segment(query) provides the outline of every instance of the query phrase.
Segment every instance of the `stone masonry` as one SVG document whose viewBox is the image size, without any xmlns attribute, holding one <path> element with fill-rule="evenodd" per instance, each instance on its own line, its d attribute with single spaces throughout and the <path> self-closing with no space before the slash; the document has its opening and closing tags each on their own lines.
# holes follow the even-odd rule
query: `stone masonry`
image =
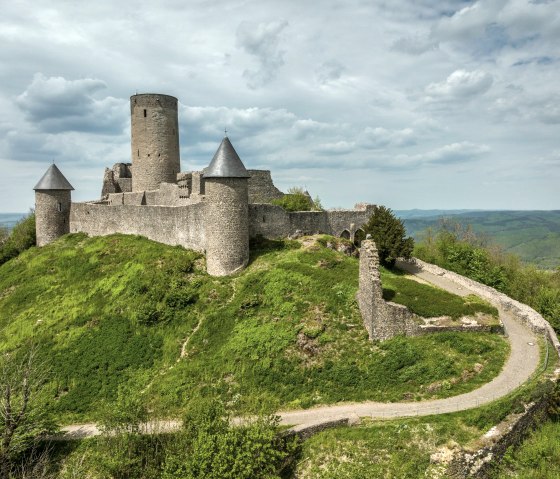
<svg viewBox="0 0 560 479">
<path fill-rule="evenodd" d="M 161 182 L 172 183 L 177 182 L 177 175 L 180 171 L 179 140 L 177 98 L 168 95 L 154 94 L 138 94 L 130 97 L 131 117 L 131 147 L 132 169 L 132 191 L 134 192 L 159 189 Z"/>
<path fill-rule="evenodd" d="M 379 258 L 376 246 L 374 241 L 367 239 L 361 242 L 359 272 L 359 290 L 357 296 L 359 307 L 370 339 L 383 341 L 398 335 L 414 336 L 420 334 L 420 328 L 421 320 L 404 306 L 385 301 L 382 295 L 382 288 L 379 270 Z"/>
</svg>

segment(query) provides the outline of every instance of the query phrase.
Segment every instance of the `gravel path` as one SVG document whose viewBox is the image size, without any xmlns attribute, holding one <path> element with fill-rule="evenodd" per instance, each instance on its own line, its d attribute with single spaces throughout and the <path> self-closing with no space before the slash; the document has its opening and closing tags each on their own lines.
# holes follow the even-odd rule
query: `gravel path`
<svg viewBox="0 0 560 479">
<path fill-rule="evenodd" d="M 361 417 L 380 419 L 416 416 L 422 416 L 466 410 L 488 403 L 506 395 L 525 382 L 536 370 L 539 364 L 540 354 L 537 338 L 531 330 L 513 318 L 511 314 L 499 308 L 499 314 L 511 346 L 511 353 L 501 373 L 490 382 L 471 392 L 448 398 L 416 402 L 382 403 L 376 402 L 347 403 L 330 406 L 322 406 L 309 409 L 280 412 L 281 424 L 293 426 L 294 431 L 299 431 L 335 422 L 355 422 Z M 454 283 L 448 279 L 424 271 L 420 271 L 407 263 L 398 265 L 428 282 L 453 293 L 464 296 L 473 292 Z M 95 424 L 70 425 L 61 429 L 65 438 L 72 439 L 98 435 L 99 431 Z M 148 424 L 146 428 L 147 432 L 170 430 L 180 427 L 176 420 Z"/>
</svg>

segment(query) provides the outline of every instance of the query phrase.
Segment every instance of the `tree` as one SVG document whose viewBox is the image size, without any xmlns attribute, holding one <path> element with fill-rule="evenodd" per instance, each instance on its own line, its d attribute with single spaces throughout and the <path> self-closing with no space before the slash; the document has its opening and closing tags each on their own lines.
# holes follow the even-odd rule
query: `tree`
<svg viewBox="0 0 560 479">
<path fill-rule="evenodd" d="M 321 211 L 322 209 L 320 200 L 318 196 L 313 200 L 307 191 L 300 187 L 292 187 L 288 189 L 288 193 L 281 198 L 272 200 L 271 203 L 282 207 L 286 210 L 291 212 L 300 211 Z"/>
<path fill-rule="evenodd" d="M 397 258 L 401 257 L 410 258 L 414 247 L 414 240 L 410 237 L 406 238 L 406 231 L 403 222 L 395 216 L 391 209 L 384 206 L 378 206 L 376 205 L 372 214 L 368 221 L 363 228 L 366 234 L 370 234 L 375 242 L 377 247 L 380 261 L 384 266 L 393 267 Z"/>
<path fill-rule="evenodd" d="M 5 354 L 0 359 L 0 479 L 9 479 L 15 477 L 24 477 L 22 469 L 37 469 L 38 461 L 27 461 L 27 459 L 37 456 L 37 452 L 40 448 L 40 441 L 47 435 L 52 433 L 55 429 L 44 407 L 39 403 L 38 392 L 46 377 L 46 367 L 37 360 L 37 348 L 31 345 L 23 356 L 12 353 Z M 44 477 L 36 472 L 34 477 Z M 46 458 L 42 457 L 41 462 Z"/>
<path fill-rule="evenodd" d="M 35 214 L 32 210 L 28 215 L 19 221 L 9 233 L 5 228 L 0 228 L 0 265 L 17 256 L 22 252 L 36 244 L 35 218 Z"/>
</svg>

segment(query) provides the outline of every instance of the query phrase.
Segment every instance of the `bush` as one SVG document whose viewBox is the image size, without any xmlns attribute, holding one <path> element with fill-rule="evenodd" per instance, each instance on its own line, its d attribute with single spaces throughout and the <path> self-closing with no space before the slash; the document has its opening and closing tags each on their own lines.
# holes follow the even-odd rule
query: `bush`
<svg viewBox="0 0 560 479">
<path fill-rule="evenodd" d="M 376 244 L 381 264 L 388 267 L 393 267 L 397 258 L 401 257 L 410 258 L 414 247 L 414 242 L 411 237 L 405 238 L 406 232 L 403 222 L 395 216 L 391 209 L 384 206 L 374 206 L 374 211 L 369 220 L 363 227 L 365 233 L 371 235 Z"/>
<path fill-rule="evenodd" d="M 4 227 L 0 232 L 0 265 L 17 256 L 22 252 L 36 244 L 35 217 L 34 211 L 18 222 L 9 234 Z"/>
<path fill-rule="evenodd" d="M 211 479 L 280 479 L 280 474 L 288 463 L 287 459 L 293 454 L 296 444 L 294 440 L 287 440 L 279 436 L 277 431 L 278 417 L 261 415 L 243 424 L 234 425 L 223 402 L 216 399 L 197 400 L 184 417 L 184 430 L 175 450 L 168 453 L 162 478 L 167 479 L 196 479 L 200 478 Z"/>
<path fill-rule="evenodd" d="M 314 201 L 306 190 L 298 187 L 293 187 L 288 190 L 288 193 L 281 198 L 272 200 L 272 204 L 280 206 L 286 210 L 291 212 L 300 211 L 321 211 L 322 207 L 319 199 L 317 196 Z"/>
</svg>

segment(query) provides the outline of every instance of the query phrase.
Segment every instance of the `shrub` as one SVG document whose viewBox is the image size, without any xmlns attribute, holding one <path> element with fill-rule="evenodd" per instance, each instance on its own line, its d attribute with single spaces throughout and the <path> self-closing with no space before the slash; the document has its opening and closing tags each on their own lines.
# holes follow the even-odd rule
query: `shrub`
<svg viewBox="0 0 560 479">
<path fill-rule="evenodd" d="M 36 244 L 35 217 L 34 211 L 32 212 L 17 223 L 8 236 L 6 228 L 0 231 L 0 265 L 11 259 L 17 256 L 22 252 Z"/>
<path fill-rule="evenodd" d="M 374 206 L 374 211 L 368 221 L 363 228 L 366 234 L 370 234 L 375 242 L 377 247 L 380 261 L 384 266 L 393 267 L 397 258 L 400 257 L 409 258 L 414 248 L 414 241 L 411 237 L 405 238 L 406 232 L 403 222 L 395 216 L 391 209 L 384 206 Z"/>
<path fill-rule="evenodd" d="M 272 200 L 272 204 L 280 206 L 286 210 L 291 212 L 298 211 L 318 211 L 322 210 L 320 200 L 317 196 L 314 201 L 306 190 L 299 187 L 293 187 L 288 190 L 288 193 L 281 198 Z"/>
</svg>

